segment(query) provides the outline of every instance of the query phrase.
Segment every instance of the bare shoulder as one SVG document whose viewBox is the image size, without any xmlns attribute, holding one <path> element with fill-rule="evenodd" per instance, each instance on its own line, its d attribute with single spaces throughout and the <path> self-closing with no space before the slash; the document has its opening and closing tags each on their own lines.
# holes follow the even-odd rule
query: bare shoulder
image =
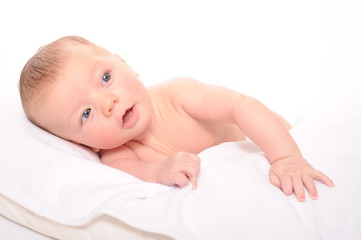
<svg viewBox="0 0 361 240">
<path fill-rule="evenodd" d="M 159 100 L 170 103 L 174 108 L 178 109 L 182 106 L 185 101 L 192 101 L 192 97 L 193 98 L 200 95 L 197 93 L 205 84 L 192 78 L 186 77 L 176 77 L 178 78 L 173 78 L 148 88 L 151 93 Z"/>
</svg>

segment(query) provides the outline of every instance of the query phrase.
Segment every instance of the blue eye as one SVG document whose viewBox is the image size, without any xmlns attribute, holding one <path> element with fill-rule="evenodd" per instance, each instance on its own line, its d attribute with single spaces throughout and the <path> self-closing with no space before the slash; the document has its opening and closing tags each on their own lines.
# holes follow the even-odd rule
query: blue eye
<svg viewBox="0 0 361 240">
<path fill-rule="evenodd" d="M 109 73 L 104 73 L 102 77 L 102 84 L 103 86 L 107 84 L 110 80 L 111 78 L 111 74 Z"/>
<path fill-rule="evenodd" d="M 84 121 L 88 119 L 90 117 L 91 109 L 87 109 L 83 112 L 82 117 L 82 119 L 80 120 Z"/>
</svg>

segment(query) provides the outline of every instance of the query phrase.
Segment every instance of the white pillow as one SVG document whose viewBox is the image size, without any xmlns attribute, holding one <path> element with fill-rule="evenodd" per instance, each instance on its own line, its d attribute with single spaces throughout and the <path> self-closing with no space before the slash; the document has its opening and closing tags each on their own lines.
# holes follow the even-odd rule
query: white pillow
<svg viewBox="0 0 361 240">
<path fill-rule="evenodd" d="M 148 232 L 137 229 L 121 221 L 106 215 L 98 217 L 82 226 L 72 226 L 53 221 L 43 216 L 51 214 L 60 215 L 67 206 L 61 202 L 61 194 L 55 193 L 60 189 L 71 187 L 74 180 L 81 180 L 85 170 L 82 165 L 88 165 L 92 168 L 103 167 L 110 171 L 118 178 L 130 182 L 140 181 L 127 174 L 119 172 L 101 165 L 98 156 L 88 149 L 58 138 L 36 127 L 27 120 L 21 108 L 17 93 L 1 95 L 1 102 L 2 116 L 0 122 L 0 147 L 2 154 L 0 162 L 0 214 L 20 224 L 57 239 L 170 239 L 163 235 Z M 47 206 L 47 201 L 51 201 L 57 198 L 59 199 L 57 209 Z M 52 174 L 58 174 L 51 179 L 58 179 L 58 187 L 49 185 L 54 184 L 47 181 Z M 74 167 L 68 165 L 78 161 L 77 170 L 69 172 Z M 59 170 L 63 164 L 68 166 L 63 171 Z M 98 177 L 94 176 L 90 177 L 96 181 Z M 77 191 L 82 189 L 73 189 Z"/>
<path fill-rule="evenodd" d="M 336 183 L 336 188 L 331 189 L 317 183 L 320 195 L 319 200 L 300 203 L 293 196 L 287 197 L 268 182 L 269 164 L 264 155 L 252 142 L 226 143 L 209 149 L 201 153 L 202 167 L 197 191 L 188 187 L 179 189 L 141 181 L 133 176 L 100 164 L 96 155 L 86 149 L 58 138 L 30 124 L 25 118 L 17 101 L 12 104 L 2 104 L 3 117 L 0 124 L 1 133 L 0 186 L 1 201 L 0 212 L 15 221 L 48 234 L 60 234 L 51 236 L 61 238 L 65 236 L 81 236 L 82 233 L 92 235 L 83 238 L 106 235 L 107 231 L 111 232 L 108 237 L 113 240 L 117 227 L 122 234 L 153 239 L 169 237 L 177 239 L 262 239 L 266 237 L 270 239 L 358 239 L 361 235 L 361 230 L 358 225 L 361 220 L 360 194 L 361 181 L 359 177 L 361 172 L 361 115 L 359 111 L 361 104 L 358 95 L 351 99 L 343 101 L 339 97 L 302 115 L 292 131 L 305 156 L 314 166 L 330 175 Z M 51 226 L 59 231 L 45 231 Z M 147 234 L 143 232 L 157 233 L 162 235 Z"/>
<path fill-rule="evenodd" d="M 61 224 L 40 216 L 17 204 L 4 196 L 0 195 L 0 214 L 17 223 L 27 227 L 47 236 L 57 239 L 77 240 L 82 239 L 100 239 L 105 240 L 110 239 L 143 240 L 169 240 L 170 238 L 166 236 L 158 234 L 143 231 L 130 226 L 108 215 L 103 215 L 84 225 L 80 226 L 73 226 Z"/>
</svg>

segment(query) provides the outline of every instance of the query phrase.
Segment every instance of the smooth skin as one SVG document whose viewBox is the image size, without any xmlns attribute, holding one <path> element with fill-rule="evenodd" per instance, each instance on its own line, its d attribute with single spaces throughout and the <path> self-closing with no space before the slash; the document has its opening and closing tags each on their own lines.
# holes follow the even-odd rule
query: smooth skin
<svg viewBox="0 0 361 240">
<path fill-rule="evenodd" d="M 286 121 L 255 99 L 223 87 L 206 84 L 187 78 L 176 78 L 148 88 L 141 83 L 137 74 L 119 57 L 101 48 L 79 45 L 75 45 L 68 48 L 69 57 L 55 84 L 50 89 L 34 115 L 38 122 L 47 130 L 65 139 L 88 146 L 99 154 L 103 163 L 131 174 L 145 181 L 155 182 L 167 185 L 186 186 L 190 183 L 196 189 L 200 168 L 200 158 L 196 155 L 206 148 L 225 142 L 245 140 L 246 136 L 256 143 L 265 153 L 271 165 L 269 174 L 270 182 L 288 195 L 295 193 L 299 201 L 305 201 L 305 188 L 313 200 L 318 198 L 315 179 L 331 187 L 333 183 L 331 179 L 311 166 L 303 157 L 300 150 L 288 131 L 289 127 Z"/>
</svg>

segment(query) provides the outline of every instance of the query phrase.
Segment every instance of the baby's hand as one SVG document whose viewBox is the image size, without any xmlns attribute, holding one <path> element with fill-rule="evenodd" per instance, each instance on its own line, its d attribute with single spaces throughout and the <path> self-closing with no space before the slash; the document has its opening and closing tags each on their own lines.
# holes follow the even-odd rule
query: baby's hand
<svg viewBox="0 0 361 240">
<path fill-rule="evenodd" d="M 272 163 L 269 174 L 270 182 L 274 185 L 282 190 L 286 195 L 290 195 L 293 191 L 295 193 L 298 200 L 302 202 L 305 201 L 305 193 L 304 188 L 306 188 L 309 193 L 310 197 L 315 200 L 318 196 L 316 186 L 314 180 L 320 181 L 330 187 L 333 187 L 334 185 L 331 179 L 324 174 L 317 170 L 312 167 L 301 155 L 296 157 L 289 157 L 278 160 Z"/>
<path fill-rule="evenodd" d="M 186 187 L 190 181 L 194 189 L 196 188 L 199 174 L 200 170 L 200 158 L 196 155 L 191 153 L 185 152 L 179 152 L 175 154 L 175 155 L 161 163 L 158 172 L 156 182 L 170 186 Z"/>
</svg>

